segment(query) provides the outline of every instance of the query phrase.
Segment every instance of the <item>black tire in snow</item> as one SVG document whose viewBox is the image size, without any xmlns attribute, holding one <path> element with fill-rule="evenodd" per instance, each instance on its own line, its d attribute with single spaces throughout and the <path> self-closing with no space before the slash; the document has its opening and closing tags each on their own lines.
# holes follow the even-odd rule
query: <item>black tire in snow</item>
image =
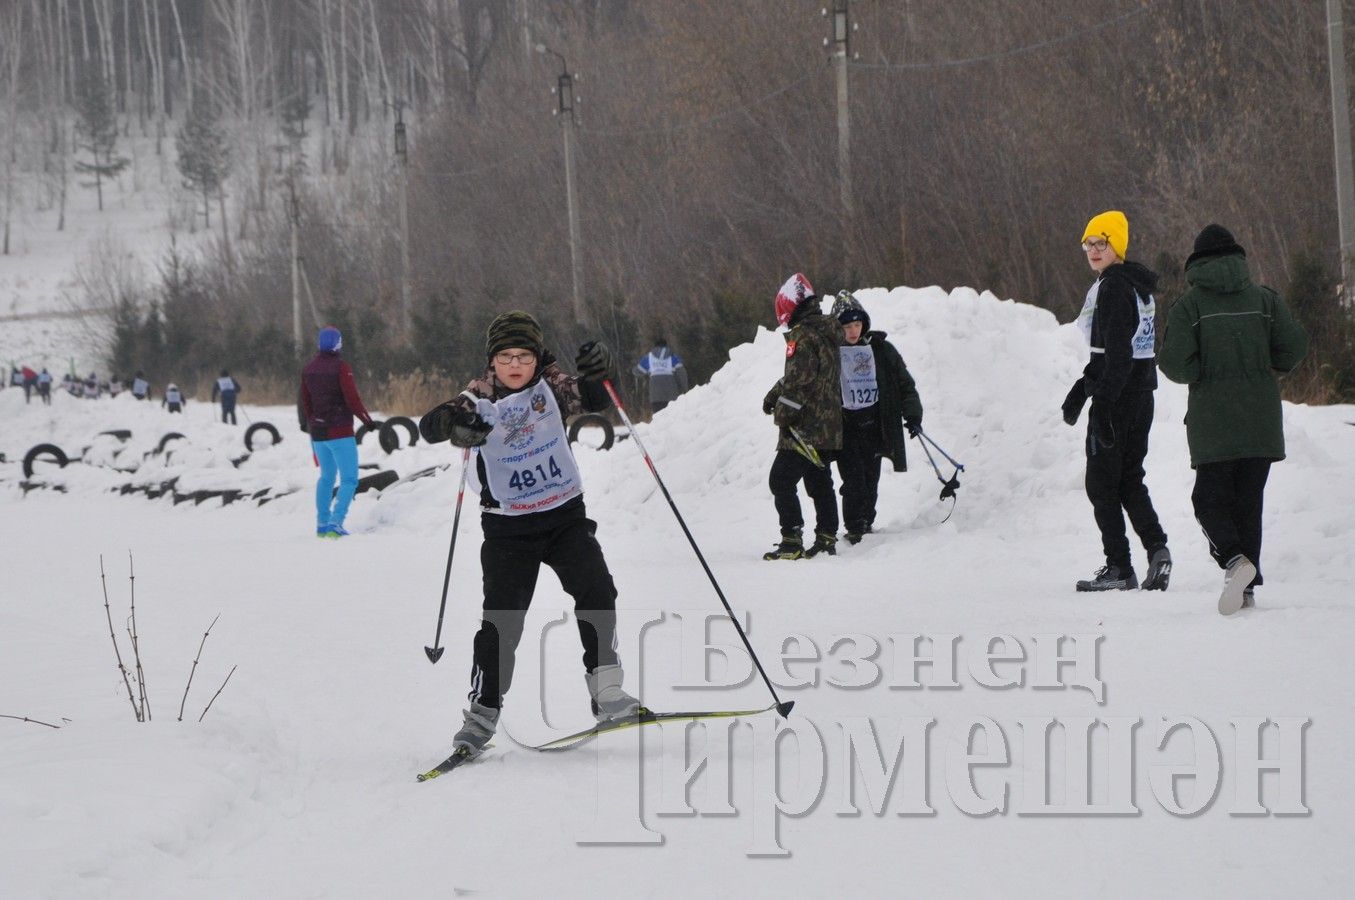
<svg viewBox="0 0 1355 900">
<path fill-rule="evenodd" d="M 372 425 L 365 424 L 360 425 L 354 435 L 356 443 L 360 445 L 364 437 L 370 432 L 375 431 L 379 432 L 384 423 L 379 421 L 374 420 Z"/>
<path fill-rule="evenodd" d="M 361 493 L 368 490 L 379 492 L 399 480 L 398 474 L 392 470 L 385 470 L 359 479 L 356 493 Z"/>
<path fill-rule="evenodd" d="M 36 459 L 43 456 L 50 456 L 62 469 L 70 462 L 63 449 L 53 444 L 45 443 L 36 445 L 25 454 L 22 465 L 25 479 L 31 479 L 33 475 L 33 464 Z"/>
<path fill-rule="evenodd" d="M 169 441 L 186 438 L 183 434 L 176 432 L 170 432 L 161 437 L 155 452 L 158 454 L 163 453 Z"/>
<path fill-rule="evenodd" d="M 256 434 L 262 431 L 268 433 L 272 439 L 272 444 L 276 445 L 281 442 L 282 438 L 277 428 L 268 422 L 262 421 L 251 424 L 247 429 L 244 436 L 245 447 L 251 452 L 254 452 L 253 440 Z"/>
<path fill-rule="evenodd" d="M 379 440 L 383 450 L 388 454 L 393 452 L 401 447 L 399 436 L 395 429 L 396 425 L 404 428 L 409 436 L 408 446 L 413 447 L 419 440 L 419 431 L 417 425 L 410 418 L 403 416 L 394 416 L 380 425 Z"/>
<path fill-rule="evenodd" d="M 599 449 L 608 450 L 613 446 L 615 437 L 613 425 L 605 416 L 594 413 L 577 416 L 570 424 L 568 432 L 568 442 L 572 445 L 576 443 L 579 434 L 584 427 L 600 427 L 604 433 L 603 442 Z"/>
</svg>

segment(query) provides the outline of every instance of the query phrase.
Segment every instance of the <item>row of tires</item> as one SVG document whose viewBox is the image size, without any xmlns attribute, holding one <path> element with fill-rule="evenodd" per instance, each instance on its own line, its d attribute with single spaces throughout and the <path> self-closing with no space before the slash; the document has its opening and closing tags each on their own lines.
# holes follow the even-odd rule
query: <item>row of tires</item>
<svg viewBox="0 0 1355 900">
<path fill-rule="evenodd" d="M 63 469 L 72 459 L 60 446 L 49 443 L 40 443 L 27 450 L 22 462 L 22 469 L 25 479 L 33 478 L 35 462 L 49 461 Z M 273 444 L 280 442 L 282 438 L 277 428 L 268 422 L 252 423 L 246 431 L 244 440 L 247 450 L 253 452 L 256 437 L 261 434 L 268 434 Z M 169 432 L 162 436 L 155 449 L 150 455 L 162 455 L 173 441 L 184 439 L 185 435 L 178 432 Z M 133 433 L 125 428 L 100 432 L 101 436 L 110 436 L 121 441 L 128 441 Z"/>
<path fill-rule="evenodd" d="M 419 440 L 418 426 L 409 417 L 397 416 L 371 426 L 363 424 L 354 435 L 359 445 L 368 433 L 376 431 L 379 444 L 388 455 L 401 448 L 402 442 L 399 431 L 403 430 L 408 436 L 407 446 L 414 446 Z M 568 430 L 568 442 L 575 444 L 585 428 L 599 428 L 603 434 L 599 449 L 608 450 L 614 444 L 615 435 L 613 425 L 606 417 L 599 414 L 584 414 L 573 419 Z M 34 462 L 48 460 L 63 468 L 70 462 L 70 458 L 59 446 L 49 443 L 34 445 L 25 455 L 22 466 L 25 479 L 33 478 Z M 253 453 L 256 436 L 267 434 L 275 445 L 283 440 L 277 428 L 267 421 L 250 424 L 245 433 L 244 440 L 247 450 Z M 163 454 L 170 442 L 186 438 L 182 433 L 170 432 L 161 437 L 154 453 Z M 130 439 L 132 432 L 124 429 L 101 432 L 124 441 Z"/>
</svg>

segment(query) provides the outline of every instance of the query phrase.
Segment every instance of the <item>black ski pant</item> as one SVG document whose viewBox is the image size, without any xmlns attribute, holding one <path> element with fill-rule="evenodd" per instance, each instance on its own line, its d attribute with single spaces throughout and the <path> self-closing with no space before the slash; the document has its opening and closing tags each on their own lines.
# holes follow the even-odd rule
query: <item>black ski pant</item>
<svg viewBox="0 0 1355 900">
<path fill-rule="evenodd" d="M 1221 568 L 1226 568 L 1229 560 L 1239 553 L 1244 555 L 1256 566 L 1258 574 L 1251 583 L 1253 587 L 1264 583 L 1260 572 L 1263 496 L 1271 464 L 1270 459 L 1249 458 L 1231 461 L 1203 464 L 1196 467 L 1196 479 L 1191 497 L 1196 517 L 1208 541 L 1211 555 Z"/>
<path fill-rule="evenodd" d="M 1089 420 L 1085 486 L 1101 536 L 1107 564 L 1125 570 L 1132 569 L 1132 560 L 1126 532 L 1125 513 L 1148 553 L 1167 544 L 1167 537 L 1161 526 L 1145 484 L 1144 460 L 1147 454 L 1154 409 L 1154 397 L 1150 390 L 1123 394 L 1110 408 L 1113 442 L 1108 446 L 1094 437 L 1095 426 Z"/>
<path fill-rule="evenodd" d="M 782 532 L 800 532 L 804 524 L 797 487 L 802 479 L 816 511 L 816 532 L 836 535 L 839 523 L 837 503 L 831 472 L 826 459 L 823 467 L 816 466 L 796 450 L 780 449 L 776 454 L 769 475 L 769 483 Z"/>
<path fill-rule="evenodd" d="M 835 456 L 841 481 L 842 515 L 846 530 L 850 533 L 862 534 L 874 524 L 881 467 L 881 442 L 873 433 L 856 430 L 844 430 L 843 449 Z"/>
<path fill-rule="evenodd" d="M 233 425 L 238 424 L 237 422 L 235 409 L 236 405 L 236 396 L 235 392 L 223 392 L 221 395 L 222 419 L 222 423 L 228 423 Z"/>
<path fill-rule="evenodd" d="M 481 549 L 484 597 L 483 620 L 473 644 L 472 683 L 468 698 L 482 705 L 499 708 L 511 684 L 515 665 L 515 652 L 523 633 L 523 624 L 534 593 L 540 568 L 543 563 L 554 571 L 566 592 L 573 598 L 585 669 L 590 673 L 599 666 L 617 665 L 615 600 L 618 594 L 595 534 L 597 524 L 584 516 L 569 519 L 548 531 L 513 537 L 486 537 Z"/>
</svg>

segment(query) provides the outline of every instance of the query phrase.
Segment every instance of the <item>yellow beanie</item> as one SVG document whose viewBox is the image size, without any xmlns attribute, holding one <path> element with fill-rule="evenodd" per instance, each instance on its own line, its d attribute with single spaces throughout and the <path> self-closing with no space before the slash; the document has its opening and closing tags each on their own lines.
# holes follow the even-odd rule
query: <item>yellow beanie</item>
<svg viewBox="0 0 1355 900">
<path fill-rule="evenodd" d="M 1090 237 L 1104 237 L 1120 259 L 1125 259 L 1129 240 L 1129 226 L 1126 216 L 1119 210 L 1110 210 L 1094 216 L 1087 224 L 1081 241 L 1085 241 Z"/>
</svg>

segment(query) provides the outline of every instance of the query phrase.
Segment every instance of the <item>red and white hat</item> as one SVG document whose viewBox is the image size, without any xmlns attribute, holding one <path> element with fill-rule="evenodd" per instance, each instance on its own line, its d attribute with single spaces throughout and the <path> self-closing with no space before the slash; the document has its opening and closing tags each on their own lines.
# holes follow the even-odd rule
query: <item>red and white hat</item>
<svg viewBox="0 0 1355 900">
<path fill-rule="evenodd" d="M 785 326 L 801 302 L 816 296 L 813 287 L 804 275 L 797 272 L 786 281 L 777 293 L 775 301 L 775 310 L 779 326 Z"/>
</svg>

